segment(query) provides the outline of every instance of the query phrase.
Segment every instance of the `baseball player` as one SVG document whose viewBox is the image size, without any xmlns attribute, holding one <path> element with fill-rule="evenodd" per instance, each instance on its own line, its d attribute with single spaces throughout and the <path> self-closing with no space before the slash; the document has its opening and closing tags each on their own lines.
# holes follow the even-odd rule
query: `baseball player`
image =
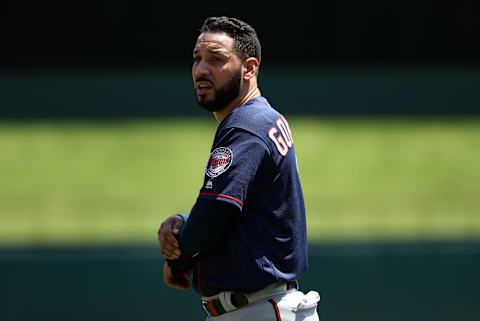
<svg viewBox="0 0 480 321">
<path fill-rule="evenodd" d="M 243 21 L 226 17 L 210 17 L 205 20 L 193 50 L 192 74 L 198 105 L 213 113 L 219 124 L 207 164 L 203 186 L 189 215 L 173 215 L 161 224 L 158 234 L 162 254 L 167 259 L 164 268 L 164 282 L 171 287 L 185 290 L 191 285 L 200 295 L 208 320 L 289 321 L 318 320 L 317 307 L 320 298 L 317 292 L 311 291 L 306 294 L 300 291 L 297 280 L 308 267 L 305 211 L 292 134 L 287 121 L 261 94 L 257 84 L 261 55 L 260 43 L 254 29 Z"/>
</svg>

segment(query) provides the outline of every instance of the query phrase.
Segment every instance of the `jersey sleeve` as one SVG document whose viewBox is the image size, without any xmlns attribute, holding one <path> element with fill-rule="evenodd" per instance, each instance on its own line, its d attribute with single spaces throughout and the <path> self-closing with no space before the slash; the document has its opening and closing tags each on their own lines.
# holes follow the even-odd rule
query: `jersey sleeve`
<svg viewBox="0 0 480 321">
<path fill-rule="evenodd" d="M 206 199 L 223 201 L 233 204 L 238 207 L 241 211 L 249 191 L 256 187 L 260 182 L 260 177 L 259 172 L 265 163 L 269 156 L 269 151 L 267 145 L 257 136 L 249 132 L 239 129 L 230 129 L 229 132 L 216 143 L 211 153 L 206 167 L 204 184 L 199 193 L 199 199 Z"/>
</svg>

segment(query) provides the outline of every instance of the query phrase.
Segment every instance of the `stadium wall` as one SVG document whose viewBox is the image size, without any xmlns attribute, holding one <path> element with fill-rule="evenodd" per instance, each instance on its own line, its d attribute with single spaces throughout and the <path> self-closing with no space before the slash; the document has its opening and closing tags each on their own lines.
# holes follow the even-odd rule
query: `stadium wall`
<svg viewBox="0 0 480 321">
<path fill-rule="evenodd" d="M 162 281 L 162 261 L 158 247 L 151 246 L 81 247 L 22 247 L 0 248 L 0 321 L 86 321 L 132 321 L 166 320 L 171 321 L 204 320 L 205 314 L 201 307 L 199 297 L 193 291 L 183 292 L 169 288 Z M 322 320 L 335 321 L 353 320 L 364 321 L 438 321 L 478 321 L 480 317 L 479 295 L 480 281 L 480 243 L 440 243 L 368 244 L 355 243 L 310 245 L 310 268 L 300 281 L 302 291 L 318 290 L 322 298 L 318 309 Z"/>
<path fill-rule="evenodd" d="M 262 92 L 278 110 L 286 114 L 312 114 L 328 116 L 470 116 L 480 114 L 480 71 L 455 68 L 431 69 L 378 69 L 356 69 L 296 68 L 286 69 L 278 67 L 262 70 L 259 79 Z M 86 70 L 66 70 L 8 71 L 0 73 L 0 119 L 8 120 L 23 119 L 86 119 L 202 116 L 206 114 L 196 106 L 190 72 L 187 68 L 170 68 L 165 69 L 92 71 Z"/>
</svg>

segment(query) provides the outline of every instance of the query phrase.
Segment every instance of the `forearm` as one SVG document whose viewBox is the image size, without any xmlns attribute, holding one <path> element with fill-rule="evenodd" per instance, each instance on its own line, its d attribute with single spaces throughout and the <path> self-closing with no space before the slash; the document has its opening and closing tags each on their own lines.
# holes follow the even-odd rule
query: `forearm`
<svg viewBox="0 0 480 321">
<path fill-rule="evenodd" d="M 223 236 L 227 228 L 229 219 L 238 209 L 232 205 L 224 202 L 219 201 L 197 200 L 188 218 L 183 226 L 179 236 L 179 243 L 182 254 L 177 260 L 167 260 L 168 264 L 176 271 L 186 271 L 193 265 L 193 256 L 197 254 L 208 250 L 214 246 Z"/>
<path fill-rule="evenodd" d="M 183 253 L 188 256 L 192 256 L 200 252 L 206 251 L 213 247 L 222 237 L 227 229 L 230 216 L 239 210 L 229 203 L 219 201 L 201 200 L 197 200 L 188 218 L 183 227 L 179 237 L 180 248 Z"/>
</svg>

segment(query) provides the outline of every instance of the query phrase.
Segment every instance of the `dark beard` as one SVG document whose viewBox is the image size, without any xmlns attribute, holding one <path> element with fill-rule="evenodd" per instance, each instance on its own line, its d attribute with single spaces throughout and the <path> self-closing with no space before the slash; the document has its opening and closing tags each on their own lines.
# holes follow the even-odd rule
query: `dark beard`
<svg viewBox="0 0 480 321">
<path fill-rule="evenodd" d="M 218 111 L 224 108 L 240 95 L 242 85 L 241 80 L 241 70 L 239 67 L 238 71 L 233 74 L 229 82 L 222 87 L 218 89 L 214 89 L 214 99 L 209 101 L 207 100 L 201 100 L 196 96 L 198 104 L 203 108 L 210 112 Z"/>
</svg>

